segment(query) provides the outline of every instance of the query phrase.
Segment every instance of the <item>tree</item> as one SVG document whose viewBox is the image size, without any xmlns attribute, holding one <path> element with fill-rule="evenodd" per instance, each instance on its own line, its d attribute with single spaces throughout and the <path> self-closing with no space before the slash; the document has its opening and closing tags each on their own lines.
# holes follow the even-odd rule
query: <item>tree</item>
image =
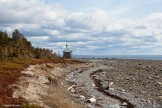
<svg viewBox="0 0 162 108">
<path fill-rule="evenodd" d="M 12 32 L 12 36 L 13 40 L 18 40 L 24 37 L 22 34 L 23 33 L 20 33 L 18 29 L 16 29 Z"/>
<path fill-rule="evenodd" d="M 31 42 L 26 39 L 23 35 L 23 34 L 20 33 L 18 29 L 17 29 L 12 32 L 12 38 L 5 32 L 0 31 L 0 59 L 13 58 L 39 58 L 37 59 L 42 58 L 50 58 L 57 57 L 57 55 L 52 52 L 53 51 L 48 49 L 42 48 L 34 48 L 31 43 Z"/>
<path fill-rule="evenodd" d="M 7 31 L 3 32 L 0 31 L 0 45 L 8 44 L 9 38 L 6 32 Z"/>
</svg>

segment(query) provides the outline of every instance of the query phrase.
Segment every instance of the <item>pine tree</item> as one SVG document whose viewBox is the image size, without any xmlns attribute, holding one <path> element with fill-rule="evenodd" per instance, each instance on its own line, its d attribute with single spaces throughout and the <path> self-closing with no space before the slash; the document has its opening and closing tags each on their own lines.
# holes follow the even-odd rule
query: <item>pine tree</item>
<svg viewBox="0 0 162 108">
<path fill-rule="evenodd" d="M 9 57 L 20 58 L 49 58 L 56 57 L 57 55 L 52 52 L 53 51 L 48 49 L 42 48 L 34 48 L 31 43 L 31 42 L 26 39 L 23 35 L 24 34 L 20 33 L 18 29 L 17 29 L 12 32 L 12 38 L 9 37 L 6 31 L 4 32 L 0 31 L 0 59 L 4 59 Z"/>
<path fill-rule="evenodd" d="M 12 36 L 13 40 L 17 40 L 23 38 L 24 36 L 20 33 L 18 29 L 16 29 L 12 32 Z"/>
</svg>

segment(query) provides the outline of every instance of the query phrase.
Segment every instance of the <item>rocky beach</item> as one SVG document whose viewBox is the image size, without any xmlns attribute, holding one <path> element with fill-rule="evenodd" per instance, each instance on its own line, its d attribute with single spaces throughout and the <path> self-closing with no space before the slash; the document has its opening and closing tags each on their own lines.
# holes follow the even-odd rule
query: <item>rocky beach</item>
<svg viewBox="0 0 162 108">
<path fill-rule="evenodd" d="M 110 108 L 119 108 L 114 105 L 116 105 L 123 108 L 162 108 L 162 61 L 146 60 L 142 60 L 120 59 L 81 59 L 84 61 L 94 63 L 96 64 L 96 67 L 91 70 L 89 70 L 85 72 L 83 71 L 81 77 L 77 75 L 76 76 L 76 82 L 80 80 L 82 75 L 84 77 L 82 84 L 83 86 L 81 91 L 90 91 L 86 94 L 91 94 L 92 97 L 92 95 L 97 98 L 96 99 L 98 103 L 92 107 L 97 108 Z M 85 85 L 89 82 L 84 79 L 89 75 L 90 75 L 91 79 L 92 79 L 91 84 Z M 91 87 L 98 91 L 96 92 L 92 92 Z M 98 92 L 102 94 L 98 94 L 96 93 Z M 84 84 L 85 80 L 87 82 Z M 111 105 L 114 106 L 115 107 L 111 107 Z"/>
<path fill-rule="evenodd" d="M 71 63 L 73 64 L 65 63 L 61 63 L 57 64 L 51 63 L 47 63 L 40 65 L 32 65 L 21 73 L 24 74 L 20 77 L 20 81 L 12 85 L 14 92 L 13 97 L 21 98 L 25 98 L 30 104 L 37 104 L 45 108 L 162 108 L 162 61 L 144 60 L 119 59 L 118 59 L 91 59 L 78 59 L 85 62 L 81 63 Z"/>
<path fill-rule="evenodd" d="M 162 108 L 162 0 L 77 0 L 0 0 L 0 85 L 0 108 Z"/>
</svg>

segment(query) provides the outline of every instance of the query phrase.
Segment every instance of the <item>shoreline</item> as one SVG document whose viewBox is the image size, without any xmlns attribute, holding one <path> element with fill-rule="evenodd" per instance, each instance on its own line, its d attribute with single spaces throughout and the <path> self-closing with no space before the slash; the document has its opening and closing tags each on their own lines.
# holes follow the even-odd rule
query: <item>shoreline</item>
<svg viewBox="0 0 162 108">
<path fill-rule="evenodd" d="M 29 98 L 33 96 L 33 92 L 37 94 L 39 88 L 47 86 L 50 95 L 45 95 L 45 100 L 55 97 L 55 101 L 59 99 L 55 92 L 57 91 L 61 95 L 66 91 L 67 98 L 71 104 L 77 103 L 78 108 L 93 108 L 91 107 L 100 108 L 106 108 L 112 105 L 118 105 L 123 108 L 161 108 L 162 99 L 161 94 L 162 96 L 162 61 L 143 60 L 117 59 L 88 59 L 80 60 L 88 63 L 81 64 L 73 63 L 69 65 L 65 63 L 60 63 L 60 65 L 52 64 L 54 65 L 48 65 L 48 63 L 39 65 L 36 69 L 32 69 L 28 68 L 27 73 L 23 73 L 23 77 L 18 84 L 19 88 L 23 88 L 21 93 L 17 92 L 18 95 L 24 94 L 24 91 L 27 90 L 26 97 L 30 90 L 34 90 L 28 99 L 29 102 L 34 102 Z M 113 81 L 111 89 L 103 91 L 109 93 L 110 97 L 105 95 L 105 97 L 102 89 L 100 92 L 100 89 L 104 88 Z M 89 99 L 93 96 L 97 98 L 95 103 L 87 103 L 87 99 Z M 41 104 L 46 108 L 48 108 L 46 105 L 51 105 L 52 101 L 48 100 L 50 102 L 44 102 L 47 104 L 45 105 Z M 33 83 L 29 86 L 24 86 L 29 83 L 26 82 L 28 81 Z M 72 90 L 67 91 L 67 89 L 72 86 Z M 99 69 L 103 71 L 94 73 Z M 48 75 L 52 75 L 50 74 L 54 75 L 49 79 Z M 45 88 L 43 93 L 46 93 L 47 91 Z M 28 87 L 25 90 L 22 86 Z M 24 80 L 24 75 L 27 79 L 29 80 Z M 60 85 L 60 86 L 56 86 L 56 82 Z M 62 72 L 64 72 L 67 74 L 62 75 Z M 118 98 L 112 98 L 111 95 Z M 97 85 L 98 81 L 100 83 L 100 85 Z M 44 84 L 38 88 L 37 86 Z M 72 95 L 69 98 L 68 94 Z M 120 99 L 125 100 L 120 102 Z M 37 100 L 35 97 L 33 101 Z M 128 107 L 132 105 L 135 107 Z M 61 86 L 62 84 L 66 86 Z M 35 103 L 40 104 L 39 102 Z M 34 81 L 38 81 L 37 83 Z"/>
<path fill-rule="evenodd" d="M 156 60 L 158 59 L 141 59 L 127 58 L 75 58 L 73 59 L 78 60 L 86 62 L 92 62 L 99 63 L 96 61 L 107 61 L 105 60 L 112 61 L 162 61 L 162 59 Z"/>
<path fill-rule="evenodd" d="M 42 64 L 30 65 L 28 68 L 21 72 L 22 75 L 20 76 L 19 81 L 14 84 L 10 85 L 13 89 L 13 98 L 23 98 L 27 101 L 29 105 L 39 105 L 40 108 L 53 108 L 54 106 L 57 108 L 61 107 L 64 108 L 66 105 L 66 108 L 70 108 L 73 106 L 76 108 L 84 108 L 84 105 L 76 103 L 72 98 L 66 91 L 69 86 L 65 80 L 65 77 L 68 72 L 75 70 L 82 67 L 88 67 L 82 63 L 44 63 Z"/>
<path fill-rule="evenodd" d="M 162 55 L 74 55 L 74 59 L 127 59 L 142 60 L 162 60 Z"/>
<path fill-rule="evenodd" d="M 162 106 L 162 61 L 160 60 L 144 60 L 126 59 L 100 59 L 96 58 L 98 59 L 87 59 L 82 61 L 88 61 L 94 63 L 96 63 L 100 65 L 104 65 L 108 67 L 111 67 L 111 69 L 103 69 L 104 72 L 99 72 L 101 73 L 96 74 L 97 79 L 101 81 L 104 86 L 106 86 L 106 83 L 114 82 L 114 86 L 112 92 L 116 94 L 114 91 L 121 91 L 125 93 L 131 93 L 130 97 L 129 94 L 124 98 L 128 98 L 128 100 L 136 102 L 134 103 L 137 104 L 145 104 L 145 105 L 141 107 L 152 108 L 161 108 Z M 119 97 L 121 95 L 123 95 L 119 93 Z M 142 101 L 144 102 L 139 102 Z"/>
</svg>

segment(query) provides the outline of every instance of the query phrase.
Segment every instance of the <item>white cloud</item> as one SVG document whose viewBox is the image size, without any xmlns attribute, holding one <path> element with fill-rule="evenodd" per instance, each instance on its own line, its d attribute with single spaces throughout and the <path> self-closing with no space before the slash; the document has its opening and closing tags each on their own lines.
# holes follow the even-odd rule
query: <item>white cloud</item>
<svg viewBox="0 0 162 108">
<path fill-rule="evenodd" d="M 155 48 L 162 47 L 161 40 L 162 42 L 162 12 L 154 13 L 139 19 L 131 18 L 126 18 L 114 15 L 108 11 L 98 10 L 90 12 L 75 12 L 69 11 L 63 8 L 63 6 L 56 4 L 46 4 L 45 1 L 39 0 L 0 0 L 0 10 L 4 10 L 0 12 L 0 20 L 1 30 L 5 30 L 10 33 L 15 29 L 19 29 L 26 35 L 28 39 L 32 41 L 35 46 L 43 47 L 47 47 L 52 49 L 61 51 L 64 46 L 64 42 L 67 41 L 71 42 L 70 48 L 78 50 L 76 52 L 80 55 L 79 50 L 83 54 L 91 54 L 98 50 L 100 55 L 104 52 L 109 54 L 111 50 L 117 53 L 123 49 L 123 51 L 132 52 L 137 52 L 137 54 L 143 50 L 153 50 L 150 48 Z M 153 55 L 157 51 L 154 50 Z M 161 53 L 162 51 L 158 50 Z M 109 48 L 109 50 L 106 49 Z"/>
</svg>

